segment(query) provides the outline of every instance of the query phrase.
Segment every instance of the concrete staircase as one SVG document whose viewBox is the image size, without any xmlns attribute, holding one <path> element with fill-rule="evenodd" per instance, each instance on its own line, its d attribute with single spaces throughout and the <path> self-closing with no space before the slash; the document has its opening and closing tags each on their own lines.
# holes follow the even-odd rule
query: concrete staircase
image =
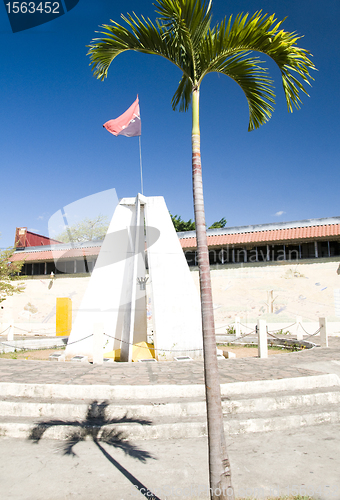
<svg viewBox="0 0 340 500">
<path fill-rule="evenodd" d="M 37 439 L 45 438 L 67 440 L 76 434 L 90 437 L 94 432 L 99 438 L 104 434 L 117 434 L 139 440 L 196 437 L 206 435 L 206 411 L 203 385 L 110 386 L 94 385 L 29 384 L 0 383 L 0 436 Z M 325 422 L 340 422 L 340 379 L 337 375 L 327 374 L 316 376 L 275 380 L 231 383 L 221 385 L 222 401 L 226 433 L 231 434 L 272 431 L 315 425 Z"/>
</svg>

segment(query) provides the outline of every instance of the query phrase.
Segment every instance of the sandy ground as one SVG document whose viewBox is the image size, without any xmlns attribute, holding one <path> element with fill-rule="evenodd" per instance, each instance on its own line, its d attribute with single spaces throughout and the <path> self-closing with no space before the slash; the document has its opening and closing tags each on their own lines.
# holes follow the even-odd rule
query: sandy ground
<svg viewBox="0 0 340 500">
<path fill-rule="evenodd" d="M 11 359 L 16 359 L 39 360 L 44 361 L 49 360 L 50 354 L 58 352 L 63 352 L 62 350 L 48 349 L 43 349 L 45 350 L 25 351 L 8 353 L 0 355 L 0 358 Z M 258 352 L 257 347 L 252 348 L 235 346 L 231 347 L 225 346 L 218 346 L 219 349 L 232 352 L 236 354 L 236 358 L 254 357 L 258 357 Z M 268 352 L 269 355 L 284 353 L 288 351 L 277 349 L 269 349 Z"/>
<path fill-rule="evenodd" d="M 218 349 L 235 353 L 237 358 L 254 357 L 258 357 L 258 348 L 256 347 L 252 347 L 230 346 L 218 346 Z M 290 351 L 279 349 L 268 349 L 268 355 L 280 354 L 289 352 Z"/>
<path fill-rule="evenodd" d="M 15 352 L 2 354 L 1 353 L 0 358 L 11 359 L 18 359 L 39 360 L 44 361 L 49 360 L 49 355 L 56 352 L 62 352 L 61 350 L 49 349 L 45 349 L 43 350 L 27 351 Z"/>
<path fill-rule="evenodd" d="M 225 268 L 211 269 L 215 323 L 218 333 L 225 333 L 227 325 L 232 324 L 235 316 L 240 317 L 242 323 L 256 323 L 258 318 L 265 319 L 270 323 L 283 323 L 288 325 L 295 322 L 297 316 L 301 316 L 304 322 L 317 321 L 319 317 L 327 317 L 328 321 L 340 322 L 340 294 L 339 257 L 332 261 L 323 260 L 271 263 L 267 265 L 230 265 Z M 90 279 L 89 277 L 58 277 L 49 289 L 50 278 L 24 280 L 25 292 L 7 298 L 0 311 L 0 323 L 11 323 L 13 320 L 16 326 L 28 331 L 36 328 L 38 333 L 48 334 L 54 331 L 56 318 L 56 299 L 60 297 L 69 297 L 72 301 L 73 319 L 75 318 Z M 272 290 L 273 311 L 269 312 L 269 294 Z M 192 270 L 191 274 L 198 288 L 198 272 Z"/>
</svg>

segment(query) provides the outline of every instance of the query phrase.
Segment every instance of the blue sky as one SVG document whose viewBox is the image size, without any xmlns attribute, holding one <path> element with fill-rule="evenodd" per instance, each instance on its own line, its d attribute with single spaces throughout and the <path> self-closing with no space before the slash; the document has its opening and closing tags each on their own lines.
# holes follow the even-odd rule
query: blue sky
<svg viewBox="0 0 340 500">
<path fill-rule="evenodd" d="M 138 138 L 114 137 L 101 127 L 103 123 L 118 116 L 128 108 L 139 94 L 141 112 L 144 194 L 150 196 L 163 195 L 170 211 L 186 220 L 193 217 L 191 174 L 191 113 L 172 112 L 171 99 L 180 78 L 180 71 L 162 58 L 132 53 L 120 55 L 111 66 L 108 79 L 102 83 L 92 76 L 86 49 L 99 25 L 120 18 L 120 14 L 133 11 L 154 18 L 152 2 L 148 0 L 80 0 L 78 5 L 66 15 L 39 27 L 13 34 L 4 7 L 0 5 L 0 51 L 1 118 L 0 123 L 1 163 L 0 247 L 14 245 L 15 226 L 25 226 L 42 234 L 48 234 L 48 220 L 58 210 L 82 198 L 115 187 L 118 197 L 135 196 L 140 188 Z M 305 35 L 300 45 L 311 51 L 318 72 L 314 72 L 315 81 L 300 110 L 288 115 L 282 90 L 279 72 L 273 63 L 267 61 L 277 88 L 277 104 L 272 119 L 259 130 L 249 133 L 247 102 L 240 88 L 226 76 L 208 75 L 201 87 L 201 109 L 200 113 L 202 160 L 207 225 L 225 216 L 230 226 L 335 216 L 340 215 L 338 207 L 339 165 L 339 98 L 340 2 L 336 0 L 241 0 L 235 1 L 213 0 L 213 22 L 218 22 L 226 15 L 259 10 L 276 14 L 278 19 L 287 17 L 283 28 Z"/>
</svg>

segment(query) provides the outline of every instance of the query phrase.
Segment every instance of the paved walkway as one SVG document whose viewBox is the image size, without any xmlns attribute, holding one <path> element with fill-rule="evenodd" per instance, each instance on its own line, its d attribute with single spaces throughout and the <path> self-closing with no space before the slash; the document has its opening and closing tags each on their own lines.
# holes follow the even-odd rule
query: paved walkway
<svg viewBox="0 0 340 500">
<path fill-rule="evenodd" d="M 30 500 L 91 499 L 143 500 L 150 497 L 135 488 L 136 484 L 156 493 L 158 500 L 208 500 L 206 489 L 208 482 L 207 441 L 205 437 L 192 439 L 170 440 L 155 440 L 132 443 L 151 456 L 149 460 L 141 461 L 125 454 L 123 449 L 102 444 L 101 449 L 91 441 L 80 442 L 75 448 L 75 456 L 65 455 L 65 443 L 52 440 L 41 440 L 37 446 L 28 440 L 0 438 L 0 476 L 1 488 L 4 498 L 12 500 Z M 233 477 L 233 483 L 237 498 L 245 496 L 263 500 L 270 494 L 285 493 L 310 493 L 317 500 L 338 500 L 340 496 L 339 424 L 325 424 L 282 431 L 231 436 L 226 436 Z M 12 360 L 0 359 L 0 382 L 34 383 L 139 385 L 150 384 L 203 384 L 203 362 L 172 362 L 93 365 L 83 364 Z M 219 361 L 221 383 L 294 377 L 332 373 L 340 374 L 340 338 L 329 338 L 329 349 L 317 348 L 300 352 L 271 355 L 268 359 L 248 358 L 223 360 Z"/>
<path fill-rule="evenodd" d="M 0 474 L 2 499 L 14 500 L 151 500 L 147 490 L 154 492 L 159 500 L 207 500 L 211 497 L 206 493 L 208 482 L 208 458 L 206 437 L 191 439 L 132 442 L 152 457 L 143 462 L 125 454 L 123 449 L 102 443 L 105 454 L 90 440 L 78 443 L 74 448 L 75 456 L 65 455 L 65 442 L 50 440 L 41 440 L 37 446 L 28 440 L 0 438 Z M 340 500 L 340 485 L 339 424 L 323 424 L 313 428 L 303 428 L 267 433 L 227 436 L 227 446 L 231 462 L 233 486 L 238 499 L 266 500 L 268 496 L 291 493 L 311 494 L 315 500 Z M 135 488 L 136 484 L 144 487 L 145 494 Z"/>
<path fill-rule="evenodd" d="M 174 384 L 179 385 L 204 384 L 203 361 L 179 362 L 139 363 L 119 363 L 99 365 L 80 363 L 0 359 L 0 382 L 63 384 L 98 385 L 139 385 Z M 233 382 L 261 380 L 267 380 L 318 375 L 322 373 L 334 373 L 340 375 L 340 337 L 330 337 L 329 342 L 329 348 L 316 348 L 299 352 L 285 353 L 270 356 L 266 359 L 252 358 L 231 359 L 219 361 L 220 380 L 222 384 Z"/>
</svg>

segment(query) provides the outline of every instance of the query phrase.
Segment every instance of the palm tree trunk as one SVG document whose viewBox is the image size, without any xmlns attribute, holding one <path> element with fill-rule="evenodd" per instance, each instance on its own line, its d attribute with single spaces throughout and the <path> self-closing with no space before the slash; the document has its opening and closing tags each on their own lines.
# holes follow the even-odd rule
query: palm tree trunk
<svg viewBox="0 0 340 500">
<path fill-rule="evenodd" d="M 193 194 L 198 257 L 201 303 L 205 383 L 207 412 L 208 439 L 209 455 L 210 495 L 211 500 L 223 499 L 234 500 L 234 496 L 231 483 L 230 465 L 227 453 L 223 425 L 223 419 L 217 358 L 212 296 L 209 259 L 206 230 L 204 205 L 200 147 L 199 108 L 199 89 L 194 89 L 192 96 L 193 125 L 192 130 L 192 161 L 193 183 Z"/>
</svg>

